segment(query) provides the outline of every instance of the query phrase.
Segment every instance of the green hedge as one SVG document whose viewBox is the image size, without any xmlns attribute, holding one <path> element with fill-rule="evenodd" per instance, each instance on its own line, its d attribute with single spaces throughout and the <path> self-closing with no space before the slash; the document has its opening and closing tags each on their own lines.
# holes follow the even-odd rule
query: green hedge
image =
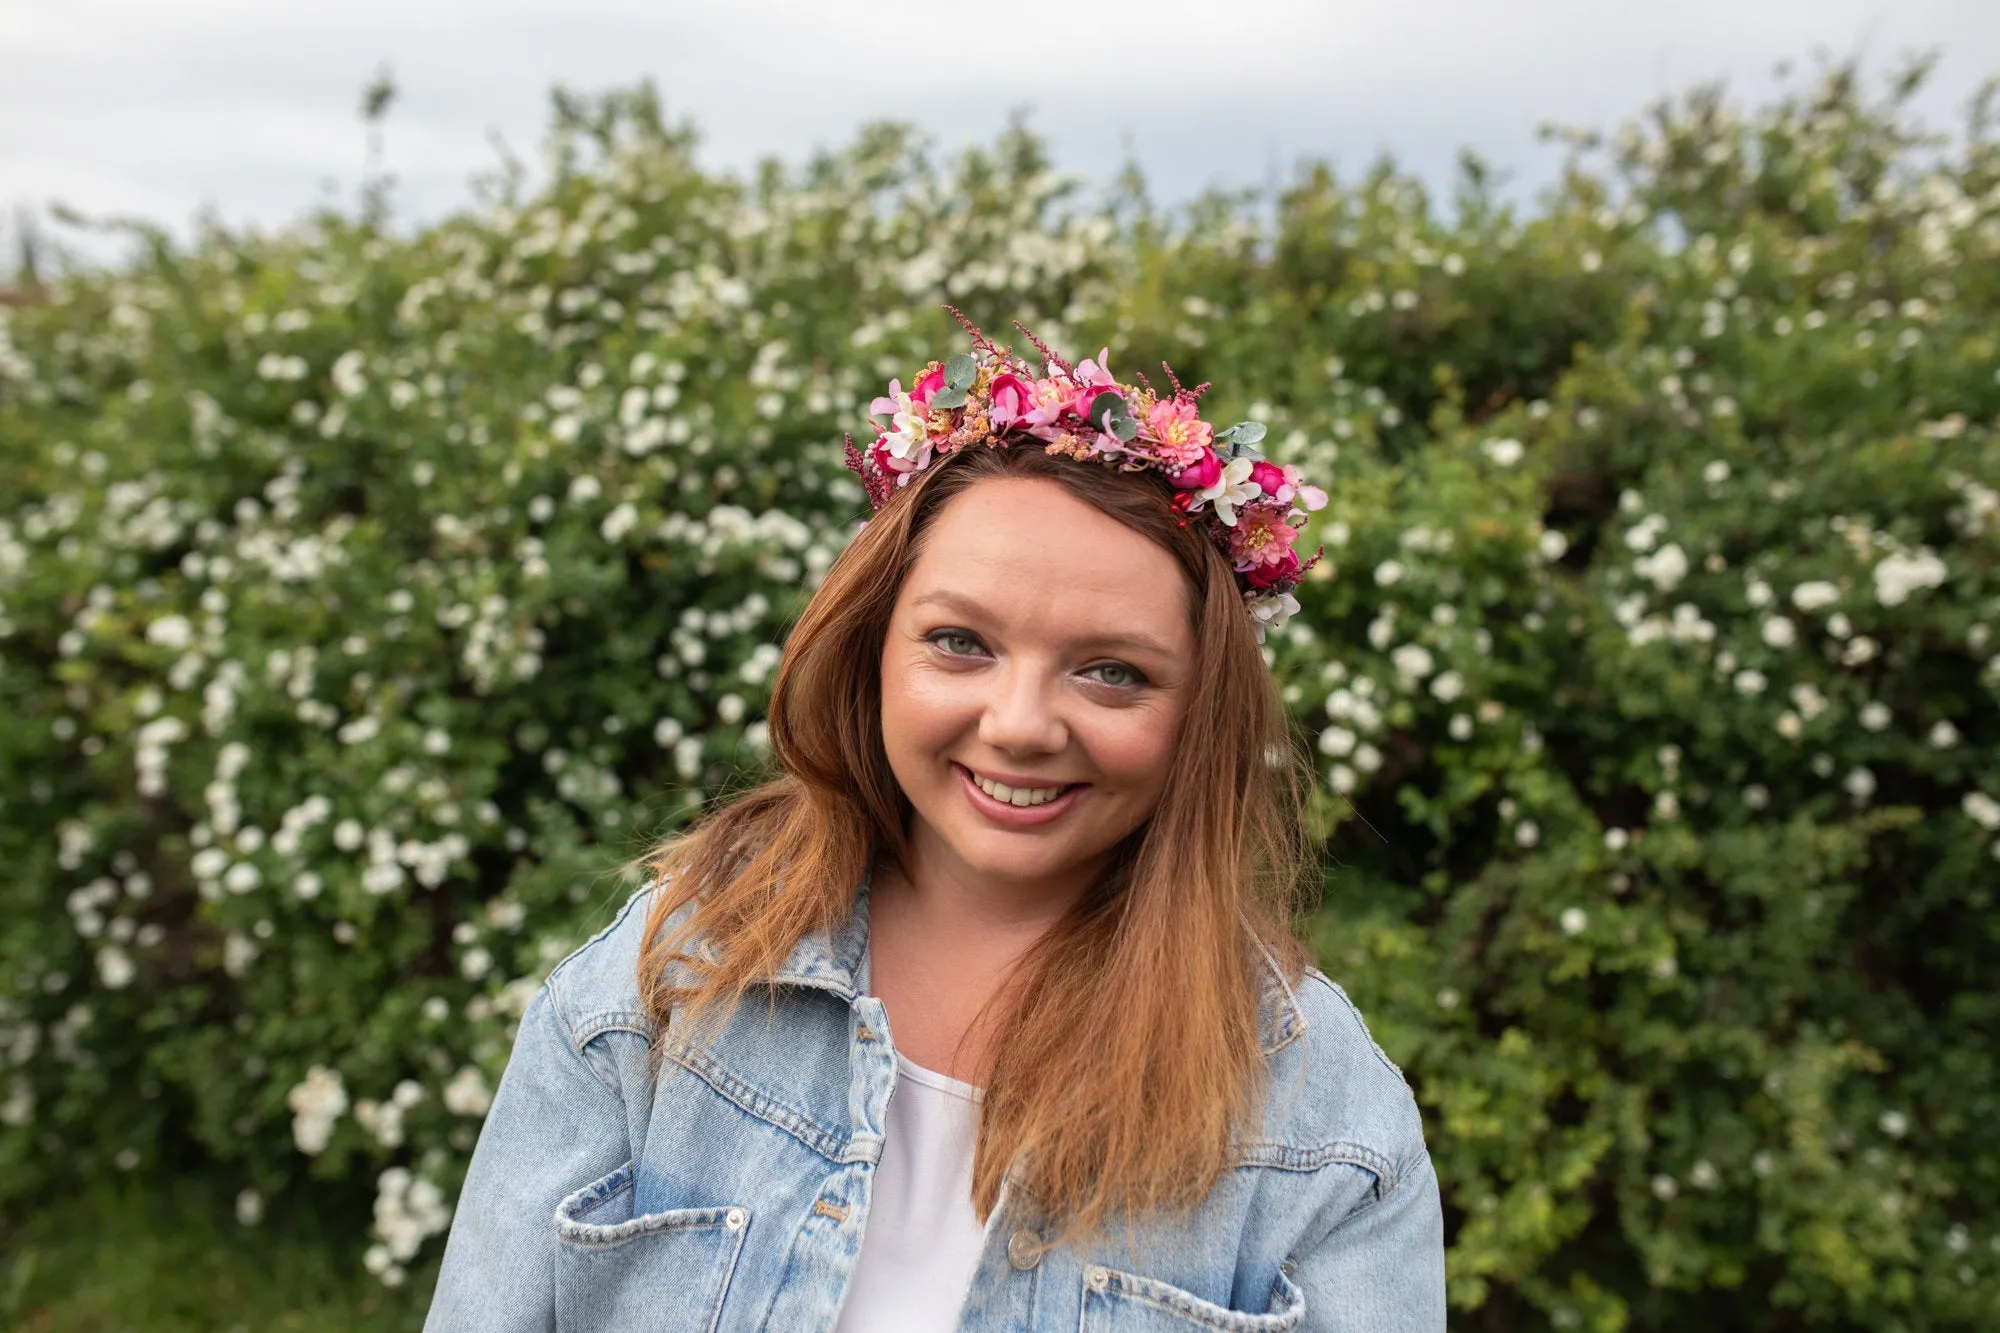
<svg viewBox="0 0 2000 1333">
<path fill-rule="evenodd" d="M 548 968 L 630 891 L 619 863 L 761 761 L 760 715 L 785 627 L 865 509 L 839 450 L 883 382 L 957 343 L 942 300 L 996 331 L 1021 316 L 1059 345 L 1216 383 L 1217 413 L 1270 420 L 1275 456 L 1306 463 L 1335 497 L 1314 527 L 1330 549 L 1271 656 L 1327 778 L 1312 817 L 1328 841 L 1327 901 L 1309 929 L 1420 1092 L 1448 1204 L 1451 1297 L 1465 1328 L 1989 1328 L 2000 1314 L 2000 913 L 2000 443 L 2000 148 L 1983 120 L 1946 145 L 1915 133 L 1906 78 L 1879 94 L 1834 68 L 1811 85 L 1745 111 L 1710 90 L 1659 106 L 1603 144 L 1579 136 L 1562 180 L 1529 208 L 1508 205 L 1474 161 L 1448 207 L 1386 163 L 1356 181 L 1311 167 L 1270 208 L 1219 196 L 1170 215 L 1131 181 L 1095 194 L 1055 174 L 1025 131 L 937 166 L 906 130 L 874 128 L 840 154 L 744 179 L 706 171 L 646 94 L 559 100 L 547 185 L 502 179 L 466 213 L 408 236 L 332 213 L 269 237 L 216 230 L 108 273 L 74 274 L 0 320 L 0 1025 L 0 1185 L 12 1210 L 77 1170 L 195 1167 L 240 1180 L 245 1223 L 301 1176 L 376 1200 L 371 1268 L 393 1284 L 432 1253 L 517 1016 Z"/>
</svg>

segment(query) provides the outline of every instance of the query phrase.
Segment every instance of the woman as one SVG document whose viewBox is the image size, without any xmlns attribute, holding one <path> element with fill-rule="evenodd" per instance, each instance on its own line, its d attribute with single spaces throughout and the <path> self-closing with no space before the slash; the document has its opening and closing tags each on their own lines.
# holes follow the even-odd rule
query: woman
<svg viewBox="0 0 2000 1333">
<path fill-rule="evenodd" d="M 1439 1330 L 1444 1327 L 1442 1211 L 1415 1101 L 1340 989 L 1310 967 L 1288 924 L 1310 857 L 1298 823 L 1302 780 L 1258 641 L 1296 607 L 1296 530 L 1326 498 L 1297 475 L 1243 453 L 1261 427 L 1214 432 L 1176 381 L 1171 396 L 1115 383 L 1100 359 L 1071 367 L 1043 347 L 1042 374 L 973 330 L 975 348 L 875 402 L 876 444 L 848 455 L 878 512 L 838 560 L 790 635 L 768 715 L 778 777 L 725 805 L 649 859 L 654 878 L 611 926 L 558 967 L 527 1011 L 461 1195 L 427 1329 L 496 1330 Z"/>
</svg>

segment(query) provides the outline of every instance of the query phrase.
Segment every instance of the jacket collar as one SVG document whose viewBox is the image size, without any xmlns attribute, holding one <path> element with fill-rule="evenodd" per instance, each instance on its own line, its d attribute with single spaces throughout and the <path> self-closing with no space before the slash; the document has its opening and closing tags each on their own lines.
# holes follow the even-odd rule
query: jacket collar
<svg viewBox="0 0 2000 1333">
<path fill-rule="evenodd" d="M 850 914 L 828 930 L 808 933 L 796 945 L 771 979 L 772 984 L 806 987 L 827 991 L 850 1003 L 868 992 L 868 897 L 873 865 L 864 871 Z M 1270 952 L 1259 943 L 1259 952 L 1266 974 L 1260 1004 L 1260 1029 L 1263 1035 L 1263 1053 L 1271 1056 L 1291 1043 L 1305 1028 L 1305 1022 L 1291 984 Z"/>
</svg>

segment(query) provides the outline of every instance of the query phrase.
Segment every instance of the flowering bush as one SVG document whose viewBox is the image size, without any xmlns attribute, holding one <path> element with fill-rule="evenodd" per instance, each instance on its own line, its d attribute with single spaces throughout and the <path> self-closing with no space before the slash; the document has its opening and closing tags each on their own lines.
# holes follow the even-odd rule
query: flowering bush
<svg viewBox="0 0 2000 1333">
<path fill-rule="evenodd" d="M 840 449 L 879 389 L 952 335 L 939 304 L 1213 383 L 1221 409 L 1271 424 L 1270 457 L 1326 485 L 1299 614 L 1265 645 L 1326 778 L 1312 814 L 1333 865 L 1314 939 L 1418 1087 L 1448 1202 L 1452 1299 L 1468 1328 L 1936 1328 L 1990 1323 L 2000 1305 L 2000 1071 L 1991 1055 L 2000 998 L 2000 558 L 2000 153 L 1984 123 L 1942 148 L 1914 134 L 1900 83 L 1878 101 L 1842 71 L 1750 115 L 1705 92 L 1659 107 L 1601 148 L 1581 135 L 1561 184 L 1525 216 L 1495 198 L 1472 163 L 1451 218 L 1387 165 L 1353 184 L 1307 171 L 1268 219 L 1212 199 L 1170 225 L 1137 193 L 1086 198 L 1019 132 L 938 170 L 900 130 L 872 130 L 845 152 L 747 182 L 703 172 L 645 94 L 560 104 L 546 188 L 505 183 L 475 210 L 405 238 L 332 213 L 273 238 L 214 231 L 0 318 L 0 931 L 0 1185 L 15 1208 L 60 1172 L 193 1162 L 240 1179 L 245 1225 L 294 1176 L 375 1198 L 368 1268 L 392 1284 L 434 1247 L 520 1011 L 554 961 L 607 919 L 627 857 L 761 761 L 760 711 L 788 621 L 867 509 Z"/>
</svg>

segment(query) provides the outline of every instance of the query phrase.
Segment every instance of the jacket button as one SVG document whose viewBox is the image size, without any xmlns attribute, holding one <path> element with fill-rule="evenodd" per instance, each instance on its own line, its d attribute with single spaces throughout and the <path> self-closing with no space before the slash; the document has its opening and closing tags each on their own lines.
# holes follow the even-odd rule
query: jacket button
<svg viewBox="0 0 2000 1333">
<path fill-rule="evenodd" d="M 1017 1270 L 1026 1272 L 1036 1268 L 1041 1261 L 1045 1250 L 1041 1237 L 1031 1230 L 1021 1229 L 1012 1233 L 1007 1246 L 1007 1254 L 1010 1265 Z"/>
</svg>

